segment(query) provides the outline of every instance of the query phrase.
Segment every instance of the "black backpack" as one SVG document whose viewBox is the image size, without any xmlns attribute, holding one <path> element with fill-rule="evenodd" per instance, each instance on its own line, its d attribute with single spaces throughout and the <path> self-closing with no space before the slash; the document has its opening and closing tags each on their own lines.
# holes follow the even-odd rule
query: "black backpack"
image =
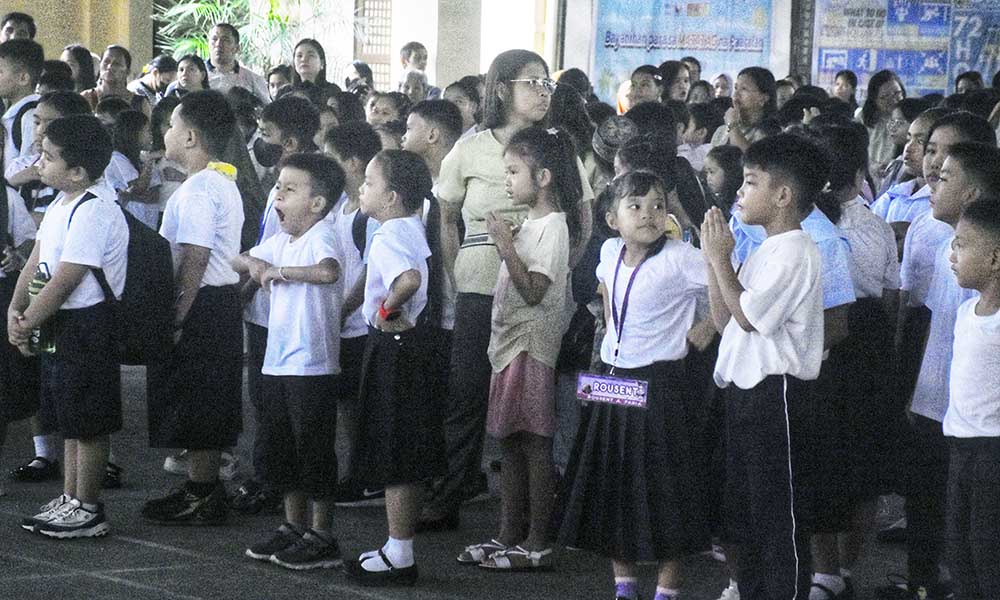
<svg viewBox="0 0 1000 600">
<path fill-rule="evenodd" d="M 360 209 L 355 212 L 352 224 L 352 236 L 354 244 L 363 260 L 367 242 L 367 224 L 370 216 L 364 214 Z"/>
<path fill-rule="evenodd" d="M 126 278 L 121 300 L 117 301 L 102 269 L 91 268 L 107 299 L 116 306 L 118 326 L 119 363 L 129 365 L 147 365 L 165 358 L 173 345 L 173 328 L 175 291 L 172 256 L 169 242 L 122 208 L 129 232 Z M 81 204 L 96 197 L 88 191 L 70 214 L 69 222 Z"/>
<path fill-rule="evenodd" d="M 38 106 L 38 100 L 27 102 L 19 108 L 13 120 L 11 133 L 15 149 L 20 153 L 23 141 L 22 122 L 27 112 L 34 109 Z"/>
</svg>

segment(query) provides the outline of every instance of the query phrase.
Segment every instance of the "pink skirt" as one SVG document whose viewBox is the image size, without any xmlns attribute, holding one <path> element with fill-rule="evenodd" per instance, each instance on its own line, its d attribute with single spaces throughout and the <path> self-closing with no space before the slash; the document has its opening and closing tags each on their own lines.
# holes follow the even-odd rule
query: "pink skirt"
<svg viewBox="0 0 1000 600">
<path fill-rule="evenodd" d="M 491 436 L 501 439 L 518 432 L 526 432 L 546 437 L 552 437 L 556 429 L 555 400 L 555 370 L 523 352 L 500 372 L 492 374 L 487 419 L 487 431 Z"/>
</svg>

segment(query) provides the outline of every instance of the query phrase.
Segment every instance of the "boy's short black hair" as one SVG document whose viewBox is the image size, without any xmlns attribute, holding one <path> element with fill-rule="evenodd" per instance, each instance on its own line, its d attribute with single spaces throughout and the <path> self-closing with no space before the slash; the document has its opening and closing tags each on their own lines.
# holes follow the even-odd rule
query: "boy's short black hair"
<svg viewBox="0 0 1000 600">
<path fill-rule="evenodd" d="M 122 112 L 132 109 L 130 104 L 122 98 L 115 96 L 110 96 L 100 100 L 95 107 L 94 113 L 97 114 L 107 115 L 111 117 L 115 117 Z"/>
<path fill-rule="evenodd" d="M 970 142 L 976 142 L 996 147 L 997 143 L 995 130 L 985 118 L 967 111 L 957 111 L 942 117 L 932 124 L 928 132 L 928 140 L 932 137 L 933 133 L 940 128 L 949 127 L 954 128 L 959 134 L 963 141 Z"/>
<path fill-rule="evenodd" d="M 18 69 L 28 72 L 32 88 L 36 85 L 44 66 L 44 51 L 41 45 L 29 39 L 12 39 L 0 44 L 0 58 L 8 60 Z"/>
<path fill-rule="evenodd" d="M 419 50 L 426 50 L 426 47 L 421 43 L 417 41 L 412 41 L 405 44 L 400 50 L 400 58 L 403 60 L 409 61 L 414 53 Z"/>
<path fill-rule="evenodd" d="M 418 115 L 441 129 L 444 133 L 449 144 L 457 140 L 462 134 L 462 116 L 460 111 L 454 103 L 444 100 L 425 100 L 418 103 L 411 108 L 410 113 Z"/>
<path fill-rule="evenodd" d="M 260 120 L 273 124 L 281 131 L 281 138 L 290 137 L 296 139 L 300 148 L 311 148 L 313 144 L 313 139 L 320 127 L 320 121 L 319 112 L 314 104 L 304 98 L 293 95 L 286 95 L 265 106 L 261 113 Z"/>
<path fill-rule="evenodd" d="M 236 130 L 236 122 L 234 113 L 222 93 L 214 90 L 201 90 L 186 94 L 181 99 L 179 116 L 190 126 L 199 131 L 204 138 L 205 148 L 209 155 L 216 158 L 223 156 Z"/>
<path fill-rule="evenodd" d="M 964 172 L 978 185 L 983 196 L 1000 197 L 1000 150 L 995 146 L 974 142 L 961 142 L 950 146 L 948 156 L 951 160 L 959 162 Z"/>
<path fill-rule="evenodd" d="M 696 129 L 702 128 L 706 129 L 706 135 L 702 143 L 709 141 L 714 133 L 724 122 L 723 116 L 710 104 L 693 104 L 688 106 L 690 117 L 693 121 Z"/>
<path fill-rule="evenodd" d="M 16 11 L 7 13 L 0 20 L 0 27 L 1 27 L 12 21 L 16 23 L 21 23 L 27 26 L 30 40 L 33 40 L 37 33 L 37 28 L 33 17 L 26 13 Z"/>
<path fill-rule="evenodd" d="M 36 89 L 45 89 L 51 91 L 57 90 L 66 91 L 74 91 L 76 86 L 72 77 L 66 77 L 63 73 L 55 71 L 43 71 L 42 75 L 40 76 L 36 85 Z"/>
<path fill-rule="evenodd" d="M 690 118 L 690 114 L 688 106 L 684 101 L 671 99 L 662 103 L 671 111 L 675 124 L 681 124 L 686 128 Z"/>
<path fill-rule="evenodd" d="M 346 181 L 345 173 L 336 161 L 326 155 L 315 153 L 297 153 L 289 156 L 282 161 L 281 168 L 293 168 L 301 170 L 309 174 L 311 182 L 311 189 L 313 194 L 322 196 L 327 200 L 323 216 L 327 215 L 343 193 Z"/>
<path fill-rule="evenodd" d="M 111 136 L 97 118 L 91 115 L 74 115 L 53 120 L 47 127 L 45 137 L 50 143 L 59 148 L 61 157 L 70 168 L 81 167 L 86 171 L 90 180 L 94 181 L 101 177 L 110 162 L 113 149 Z"/>
<path fill-rule="evenodd" d="M 799 135 L 783 133 L 767 137 L 752 144 L 747 150 L 744 156 L 744 166 L 762 170 L 774 179 L 789 183 L 794 190 L 795 198 L 800 214 L 805 215 L 810 211 L 817 197 L 828 181 L 830 170 L 830 161 L 826 152 L 817 144 Z"/>
<path fill-rule="evenodd" d="M 89 103 L 81 96 L 77 93 L 70 91 L 65 91 L 59 90 L 46 93 L 39 98 L 39 104 L 45 104 L 50 106 L 58 112 L 63 117 L 75 115 L 88 115 L 92 113 Z"/>
<path fill-rule="evenodd" d="M 325 142 L 333 147 L 342 160 L 359 159 L 365 166 L 381 149 L 381 140 L 371 125 L 366 122 L 351 121 L 332 128 L 327 132 Z"/>
<path fill-rule="evenodd" d="M 968 205 L 964 208 L 960 219 L 968 222 L 985 231 L 996 243 L 1000 243 L 1000 197 L 996 196 L 990 196 L 988 197 L 981 197 Z"/>
</svg>

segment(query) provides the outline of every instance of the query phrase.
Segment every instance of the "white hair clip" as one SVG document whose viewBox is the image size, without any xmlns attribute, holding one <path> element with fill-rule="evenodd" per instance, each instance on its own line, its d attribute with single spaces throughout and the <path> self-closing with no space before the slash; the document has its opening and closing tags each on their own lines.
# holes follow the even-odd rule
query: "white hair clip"
<svg viewBox="0 0 1000 600">
<path fill-rule="evenodd" d="M 821 190 L 821 193 L 831 193 L 832 189 L 831 182 L 827 181 L 824 186 Z"/>
<path fill-rule="evenodd" d="M 548 134 L 549 134 L 554 136 L 558 134 L 558 129 L 554 127 L 553 127 L 546 130 Z"/>
</svg>

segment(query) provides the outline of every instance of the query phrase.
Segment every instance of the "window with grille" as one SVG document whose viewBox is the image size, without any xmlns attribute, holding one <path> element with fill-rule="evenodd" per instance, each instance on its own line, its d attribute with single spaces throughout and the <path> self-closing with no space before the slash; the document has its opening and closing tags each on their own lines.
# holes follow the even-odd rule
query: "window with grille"
<svg viewBox="0 0 1000 600">
<path fill-rule="evenodd" d="M 364 33 L 363 37 L 356 37 L 354 52 L 356 59 L 366 62 L 372 69 L 376 89 L 380 91 L 394 90 L 390 77 L 391 62 L 394 56 L 394 52 L 391 46 L 391 24 L 392 0 L 356 0 L 356 18 Z"/>
</svg>

